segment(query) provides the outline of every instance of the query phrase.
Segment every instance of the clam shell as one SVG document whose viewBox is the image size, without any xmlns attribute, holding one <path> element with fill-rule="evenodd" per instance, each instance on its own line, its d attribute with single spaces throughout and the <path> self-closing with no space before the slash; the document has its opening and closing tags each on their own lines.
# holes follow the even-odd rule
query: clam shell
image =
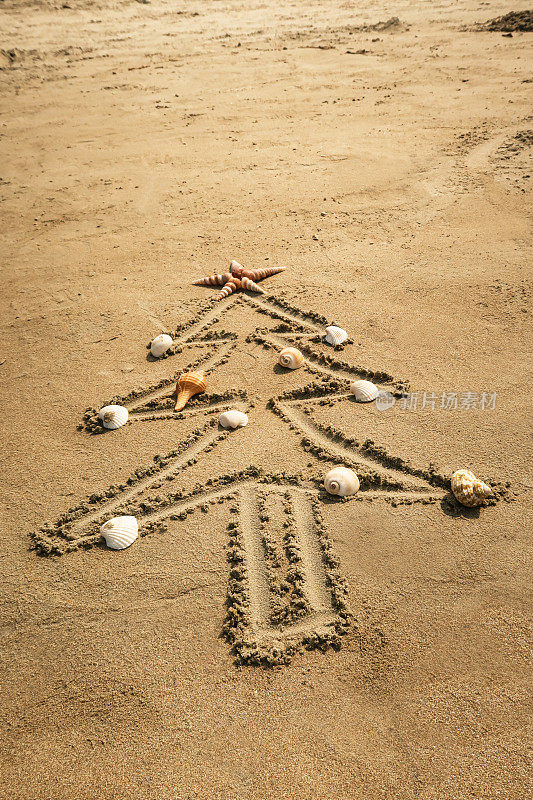
<svg viewBox="0 0 533 800">
<path fill-rule="evenodd" d="M 348 337 L 348 333 L 343 329 L 339 327 L 335 326 L 330 326 L 326 328 L 326 341 L 334 346 L 339 345 L 346 341 Z"/>
<path fill-rule="evenodd" d="M 173 342 L 172 338 L 167 334 L 160 334 L 153 339 L 151 343 L 150 350 L 151 354 L 155 357 L 161 357 L 172 346 Z"/>
<path fill-rule="evenodd" d="M 246 426 L 248 422 L 248 416 L 243 412 L 236 410 L 230 410 L 222 413 L 219 418 L 220 425 L 225 428 L 231 428 L 233 429 Z"/>
<path fill-rule="evenodd" d="M 481 481 L 470 471 L 466 469 L 462 469 L 454 472 L 451 478 L 451 488 L 454 495 L 461 504 L 467 507 L 473 507 L 481 505 L 485 499 L 492 496 L 493 492 L 490 486 Z"/>
<path fill-rule="evenodd" d="M 345 467 L 335 467 L 326 474 L 324 481 L 324 485 L 329 494 L 344 496 L 350 495 L 355 493 L 359 490 L 360 484 L 358 477 L 354 471 Z"/>
<path fill-rule="evenodd" d="M 107 429 L 114 430 L 119 428 L 128 422 L 129 412 L 125 407 L 118 405 L 109 405 L 101 408 L 98 415 L 102 422 L 103 426 Z"/>
<path fill-rule="evenodd" d="M 358 402 L 370 402 L 376 399 L 379 393 L 379 390 L 377 386 L 371 382 L 366 380 L 358 380 L 350 383 L 350 391 L 355 397 Z"/>
<path fill-rule="evenodd" d="M 302 366 L 304 362 L 304 356 L 300 351 L 293 347 L 289 347 L 283 349 L 280 353 L 278 361 L 281 366 L 291 369 L 296 369 Z"/>
<path fill-rule="evenodd" d="M 138 537 L 138 522 L 134 516 L 119 516 L 111 519 L 104 523 L 101 527 L 101 535 L 105 538 L 107 546 L 112 549 L 117 550 L 127 549 Z"/>
</svg>

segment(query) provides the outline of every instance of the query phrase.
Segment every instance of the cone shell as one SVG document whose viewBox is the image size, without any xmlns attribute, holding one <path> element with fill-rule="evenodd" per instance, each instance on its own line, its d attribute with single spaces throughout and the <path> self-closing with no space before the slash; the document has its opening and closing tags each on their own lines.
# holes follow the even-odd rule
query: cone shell
<svg viewBox="0 0 533 800">
<path fill-rule="evenodd" d="M 196 394 L 204 392 L 207 388 L 206 373 L 202 370 L 197 370 L 192 372 L 182 374 L 178 380 L 177 385 L 177 398 L 175 408 L 176 412 L 182 410 L 190 398 Z"/>
<path fill-rule="evenodd" d="M 109 520 L 101 526 L 101 535 L 105 538 L 107 546 L 112 549 L 117 550 L 127 549 L 138 537 L 138 524 L 135 516 L 118 516 Z"/>
<path fill-rule="evenodd" d="M 239 289 L 241 285 L 241 281 L 237 278 L 235 276 L 231 276 L 215 299 L 220 300 L 230 295 Z"/>
<path fill-rule="evenodd" d="M 377 386 L 371 382 L 366 380 L 358 380 L 350 383 L 350 391 L 355 397 L 358 402 L 370 402 L 376 399 L 379 393 L 379 390 Z"/>
<path fill-rule="evenodd" d="M 244 270 L 243 274 L 254 281 L 261 280 L 265 278 L 279 273 L 285 271 L 286 267 L 272 267 L 270 268 L 261 268 L 253 270 Z"/>
<path fill-rule="evenodd" d="M 302 366 L 304 362 L 304 356 L 300 351 L 293 347 L 289 347 L 283 349 L 280 353 L 278 363 L 285 368 L 296 369 Z"/>
<path fill-rule="evenodd" d="M 241 279 L 241 286 L 246 290 L 252 291 L 260 293 L 265 294 L 265 292 L 259 285 L 249 278 L 244 275 Z"/>
<path fill-rule="evenodd" d="M 359 490 L 360 484 L 358 477 L 354 471 L 345 467 L 336 467 L 327 473 L 324 480 L 324 485 L 329 494 L 342 496 L 346 496 L 354 494 Z"/>
<path fill-rule="evenodd" d="M 339 327 L 335 326 L 330 326 L 326 328 L 326 341 L 330 344 L 335 346 L 341 344 L 347 340 L 348 336 L 347 332 L 343 329 Z"/>
<path fill-rule="evenodd" d="M 461 504 L 467 507 L 473 507 L 481 505 L 485 499 L 492 496 L 493 492 L 490 486 L 481 481 L 470 471 L 466 469 L 462 469 L 454 472 L 451 478 L 451 488 L 454 495 Z"/>
<path fill-rule="evenodd" d="M 155 357 L 161 357 L 172 346 L 173 342 L 172 338 L 167 334 L 161 334 L 156 336 L 151 343 L 150 350 L 151 354 Z"/>
<path fill-rule="evenodd" d="M 233 429 L 246 426 L 248 422 L 248 416 L 243 412 L 236 410 L 230 410 L 222 413 L 219 418 L 220 425 L 225 428 L 231 428 Z"/>
<path fill-rule="evenodd" d="M 244 271 L 244 267 L 238 262 L 236 260 L 232 260 L 231 264 L 230 265 L 230 270 L 231 274 L 240 279 Z"/>
<path fill-rule="evenodd" d="M 110 430 L 114 430 L 119 428 L 128 422 L 129 412 L 125 407 L 118 405 L 109 405 L 100 409 L 98 416 L 102 421 L 103 427 Z"/>
<path fill-rule="evenodd" d="M 206 286 L 220 285 L 224 285 L 231 277 L 230 273 L 225 273 L 221 274 L 215 274 L 197 280 L 193 282 L 193 285 Z"/>
</svg>

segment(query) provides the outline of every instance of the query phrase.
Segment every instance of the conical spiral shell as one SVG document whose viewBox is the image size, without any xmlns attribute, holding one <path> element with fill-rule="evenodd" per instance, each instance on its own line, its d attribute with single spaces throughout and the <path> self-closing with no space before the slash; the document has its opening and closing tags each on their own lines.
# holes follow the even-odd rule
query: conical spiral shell
<svg viewBox="0 0 533 800">
<path fill-rule="evenodd" d="M 470 471 L 466 469 L 462 469 L 454 472 L 451 478 L 451 485 L 452 491 L 457 500 L 463 505 L 467 507 L 473 507 L 481 505 L 484 500 L 492 496 L 493 492 L 490 486 L 481 481 Z"/>
<path fill-rule="evenodd" d="M 240 279 L 245 270 L 243 266 L 238 262 L 236 260 L 232 260 L 230 267 L 230 273 L 236 277 Z"/>
<path fill-rule="evenodd" d="M 152 339 L 150 350 L 151 354 L 155 357 L 159 357 L 165 354 L 168 349 L 172 346 L 173 342 L 172 338 L 167 334 L 161 334 Z"/>
<path fill-rule="evenodd" d="M 300 351 L 293 347 L 289 347 L 283 349 L 280 353 L 278 363 L 285 368 L 296 369 L 302 366 L 304 362 L 304 356 Z"/>
<path fill-rule="evenodd" d="M 193 285 L 206 286 L 220 285 L 224 285 L 231 277 L 230 273 L 225 273 L 221 274 L 215 274 L 197 280 L 193 282 Z"/>
<path fill-rule="evenodd" d="M 129 412 L 125 407 L 118 405 L 109 405 L 100 409 L 98 416 L 102 421 L 103 427 L 110 430 L 116 430 L 128 422 Z"/>
<path fill-rule="evenodd" d="M 220 300 L 230 295 L 239 289 L 241 285 L 241 281 L 237 278 L 235 276 L 231 276 L 224 286 L 220 293 L 217 295 L 216 300 Z"/>
<path fill-rule="evenodd" d="M 205 391 L 207 387 L 206 374 L 203 370 L 197 370 L 192 372 L 182 374 L 178 380 L 177 385 L 177 398 L 175 408 L 176 411 L 181 411 L 192 396 Z"/>
<path fill-rule="evenodd" d="M 243 412 L 236 410 L 230 410 L 222 413 L 219 418 L 220 425 L 225 428 L 231 428 L 233 429 L 246 426 L 248 422 L 248 416 Z"/>
<path fill-rule="evenodd" d="M 324 485 L 328 493 L 341 496 L 347 496 L 355 493 L 359 490 L 360 484 L 358 477 L 354 471 L 345 467 L 336 467 L 327 473 L 324 480 Z"/>
<path fill-rule="evenodd" d="M 259 293 L 265 294 L 265 292 L 259 285 L 249 278 L 244 275 L 241 279 L 241 286 L 246 290 L 253 291 Z"/>
<path fill-rule="evenodd" d="M 112 549 L 117 550 L 127 549 L 138 537 L 138 524 L 135 516 L 118 516 L 109 520 L 101 526 L 101 535 L 105 538 L 107 546 Z"/>
<path fill-rule="evenodd" d="M 343 329 L 339 327 L 335 326 L 330 326 L 326 328 L 326 341 L 334 346 L 339 345 L 346 341 L 348 337 L 348 333 Z"/>
<path fill-rule="evenodd" d="M 243 274 L 254 281 L 261 280 L 267 277 L 277 274 L 286 270 L 286 267 L 271 267 L 269 268 L 260 268 L 253 270 L 244 270 Z"/>
<path fill-rule="evenodd" d="M 376 399 L 379 393 L 379 390 L 377 386 L 371 382 L 366 380 L 358 380 L 350 383 L 350 391 L 355 397 L 358 402 L 370 402 Z"/>
</svg>

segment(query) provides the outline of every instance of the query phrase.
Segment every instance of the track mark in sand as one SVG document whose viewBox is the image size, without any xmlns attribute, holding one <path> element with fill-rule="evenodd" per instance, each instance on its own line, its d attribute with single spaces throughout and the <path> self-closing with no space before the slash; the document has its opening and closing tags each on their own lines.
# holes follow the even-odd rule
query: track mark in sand
<svg viewBox="0 0 533 800">
<path fill-rule="evenodd" d="M 191 409 L 186 409 L 180 412 L 180 419 L 184 419 L 190 417 L 195 416 L 200 412 L 214 413 L 218 411 L 227 410 L 235 404 L 232 398 L 222 402 L 215 402 L 198 405 Z M 166 419 L 176 419 L 178 412 L 174 412 L 172 408 L 159 411 L 156 409 L 146 411 L 142 410 L 134 411 L 130 413 L 130 421 L 136 421 Z"/>
<path fill-rule="evenodd" d="M 296 405 L 289 402 L 279 403 L 280 409 L 301 432 L 311 440 L 318 448 L 322 448 L 336 458 L 350 466 L 357 466 L 361 478 L 361 467 L 371 481 L 372 473 L 378 471 L 385 483 L 390 485 L 392 490 L 400 489 L 408 490 L 410 485 L 419 491 L 424 489 L 428 495 L 439 495 L 426 480 L 408 472 L 388 468 L 378 459 L 364 454 L 360 449 L 356 449 L 341 440 L 338 442 L 338 434 L 331 434 L 309 419 Z"/>
<path fill-rule="evenodd" d="M 268 299 L 262 300 L 255 296 L 242 295 L 247 298 L 245 301 L 262 309 L 268 314 L 296 325 L 300 328 L 301 333 L 307 333 L 301 330 L 302 326 L 309 328 L 315 333 L 323 333 L 323 327 L 320 327 L 304 312 L 294 309 L 289 310 L 280 305 L 274 299 Z"/>
<path fill-rule="evenodd" d="M 252 486 L 241 489 L 240 494 L 240 519 L 246 562 L 248 597 L 251 625 L 261 628 L 269 627 L 270 608 L 269 590 L 263 546 L 257 522 L 257 492 Z"/>
<path fill-rule="evenodd" d="M 331 613 L 331 595 L 326 584 L 321 551 L 316 535 L 312 510 L 309 503 L 309 497 L 300 493 L 292 492 L 291 497 L 295 518 L 295 536 L 301 552 L 302 570 L 305 576 L 305 591 L 313 612 L 326 612 Z"/>
</svg>

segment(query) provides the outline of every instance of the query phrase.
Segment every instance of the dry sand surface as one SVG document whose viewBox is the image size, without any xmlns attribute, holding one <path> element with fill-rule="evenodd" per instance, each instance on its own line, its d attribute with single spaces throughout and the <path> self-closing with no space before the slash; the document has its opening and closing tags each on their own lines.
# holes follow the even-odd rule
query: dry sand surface
<svg viewBox="0 0 533 800">
<path fill-rule="evenodd" d="M 514 10 L 495 2 L 246 2 L 242 0 L 30 3 L 4 0 L 1 14 L 2 154 L 2 452 L 0 798 L 8 800 L 286 800 L 502 800 L 526 798 L 531 788 L 528 760 L 528 532 L 532 529 L 528 377 L 530 282 L 527 270 L 531 172 L 531 33 L 480 30 L 477 24 Z M 191 285 L 195 278 L 226 271 L 233 257 L 248 267 L 286 265 L 286 272 L 264 280 L 265 296 L 241 293 L 215 304 L 216 289 Z M 498 502 L 469 512 L 449 495 L 449 476 L 463 466 L 496 486 Z M 98 538 L 101 521 L 123 511 L 137 515 L 143 534 L 128 550 L 113 553 Z M 190 364 L 206 367 L 209 385 L 178 417 L 171 412 L 174 380 Z M 362 490 L 347 503 L 327 496 L 319 485 L 326 471 L 339 462 L 355 468 Z M 368 375 L 396 397 L 390 409 L 353 403 L 347 381 Z M 130 423 L 103 436 L 93 412 L 116 397 L 130 409 Z M 226 434 L 216 427 L 220 408 L 247 410 L 249 426 Z M 304 368 L 289 372 L 276 366 L 279 348 L 297 345 L 307 358 Z M 147 357 L 146 343 L 165 330 L 177 339 L 168 358 Z M 324 326 L 334 321 L 351 335 L 340 351 L 324 342 Z"/>
</svg>

